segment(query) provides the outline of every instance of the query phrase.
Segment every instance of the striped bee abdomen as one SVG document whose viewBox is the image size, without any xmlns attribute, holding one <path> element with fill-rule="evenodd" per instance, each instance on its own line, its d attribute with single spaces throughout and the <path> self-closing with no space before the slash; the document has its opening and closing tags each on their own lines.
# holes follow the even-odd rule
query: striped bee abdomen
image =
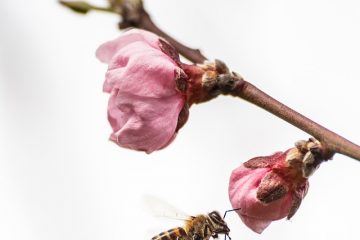
<svg viewBox="0 0 360 240">
<path fill-rule="evenodd" d="M 187 240 L 187 234 L 183 228 L 181 227 L 177 227 L 179 228 L 174 228 L 167 231 L 161 233 L 156 236 L 155 236 L 150 240 Z"/>
</svg>

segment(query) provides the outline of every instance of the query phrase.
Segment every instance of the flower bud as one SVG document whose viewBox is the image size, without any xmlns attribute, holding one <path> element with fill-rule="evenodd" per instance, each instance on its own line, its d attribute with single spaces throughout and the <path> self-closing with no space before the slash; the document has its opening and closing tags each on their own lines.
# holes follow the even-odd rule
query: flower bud
<svg viewBox="0 0 360 240">
<path fill-rule="evenodd" d="M 60 5 L 61 4 L 71 9 L 76 12 L 80 13 L 85 14 L 92 9 L 91 5 L 86 2 L 80 1 L 60 1 Z"/>
<path fill-rule="evenodd" d="M 108 106 L 108 119 L 113 130 L 110 139 L 120 146 L 149 153 L 165 147 L 175 138 L 177 130 L 184 125 L 188 117 L 187 86 L 193 70 L 197 72 L 199 68 L 195 66 L 187 67 L 186 71 L 183 69 L 185 65 L 180 62 L 178 52 L 168 43 L 154 34 L 146 31 L 133 29 L 127 32 L 115 40 L 104 43 L 98 48 L 96 55 L 100 61 L 109 64 L 103 90 L 111 94 Z"/>
<path fill-rule="evenodd" d="M 62 1 L 62 0 L 58 2 L 68 8 L 78 13 L 83 14 L 87 14 L 89 11 L 94 10 L 110 12 L 112 12 L 112 9 L 105 7 L 101 7 L 95 6 L 83 1 Z"/>
<path fill-rule="evenodd" d="M 110 139 L 120 146 L 149 153 L 164 148 L 175 138 L 177 132 L 187 121 L 189 113 L 189 108 L 192 104 L 205 102 L 216 97 L 220 94 L 228 94 L 243 80 L 240 76 L 230 72 L 225 63 L 218 60 L 197 65 L 190 65 L 182 63 L 176 49 L 165 40 L 150 32 L 134 29 L 127 32 L 115 40 L 104 43 L 98 48 L 96 55 L 99 60 L 108 64 L 108 68 L 103 90 L 111 94 L 108 106 L 108 119 L 113 129 Z"/>
<path fill-rule="evenodd" d="M 296 147 L 289 149 L 284 152 L 277 152 L 270 156 L 256 157 L 247 161 L 233 171 L 230 178 L 229 189 L 229 197 L 232 204 L 233 208 L 241 208 L 237 212 L 244 223 L 255 232 L 260 233 L 273 221 L 286 217 L 289 219 L 295 214 L 307 192 L 309 185 L 308 178 L 319 166 L 321 162 L 329 159 L 332 155 L 315 139 L 311 139 L 308 141 L 301 141 L 296 143 Z"/>
</svg>

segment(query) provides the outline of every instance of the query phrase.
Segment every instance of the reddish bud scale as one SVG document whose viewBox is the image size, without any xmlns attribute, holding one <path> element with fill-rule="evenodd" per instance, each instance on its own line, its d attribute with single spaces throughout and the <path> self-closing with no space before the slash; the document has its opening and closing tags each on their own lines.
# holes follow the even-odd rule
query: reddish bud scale
<svg viewBox="0 0 360 240">
<path fill-rule="evenodd" d="M 190 107 L 193 103 L 199 103 L 203 101 L 206 95 L 203 90 L 202 82 L 202 78 L 204 74 L 204 70 L 199 67 L 195 65 L 192 65 L 182 64 L 182 68 L 186 74 L 191 76 L 192 77 L 188 79 L 186 85 L 187 83 L 186 91 L 187 101 Z"/>
</svg>

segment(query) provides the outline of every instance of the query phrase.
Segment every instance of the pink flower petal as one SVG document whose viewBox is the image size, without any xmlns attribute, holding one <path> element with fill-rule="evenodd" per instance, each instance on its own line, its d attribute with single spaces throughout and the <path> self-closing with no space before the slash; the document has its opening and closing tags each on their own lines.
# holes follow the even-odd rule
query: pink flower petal
<svg viewBox="0 0 360 240">
<path fill-rule="evenodd" d="M 126 32 L 119 37 L 111 41 L 109 41 L 103 44 L 98 48 L 96 52 L 96 56 L 100 61 L 105 63 L 109 63 L 111 59 L 118 51 L 120 49 L 124 47 L 129 44 L 136 42 L 144 42 L 148 44 L 150 46 L 154 48 L 159 49 L 158 42 L 159 37 L 156 35 L 150 32 L 138 29 L 130 29 L 132 30 Z"/>
<path fill-rule="evenodd" d="M 159 43 L 159 37 L 149 32 L 141 30 L 131 30 L 116 39 L 108 42 L 100 46 L 96 53 L 97 57 L 102 61 L 108 63 L 108 68 L 103 88 L 104 91 L 111 94 L 108 106 L 108 120 L 113 130 L 110 139 L 122 147 L 143 151 L 148 153 L 166 147 L 175 137 L 178 124 L 179 115 L 185 104 L 186 96 L 179 92 L 176 87 L 176 73 L 179 72 L 179 64 L 172 58 L 175 56 L 169 56 L 160 49 Z"/>
<path fill-rule="evenodd" d="M 271 169 L 267 168 L 261 168 L 253 169 L 247 168 L 242 165 L 233 171 L 230 179 L 229 188 L 229 197 L 232 204 L 233 208 L 242 208 L 237 211 L 241 218 L 248 227 L 257 233 L 261 233 L 273 220 L 277 220 L 286 217 L 289 212 L 291 205 L 291 194 L 289 193 L 280 199 L 265 205 L 256 198 L 257 189 L 262 179 Z"/>
<path fill-rule="evenodd" d="M 270 220 L 263 220 L 250 217 L 243 215 L 239 215 L 244 224 L 248 226 L 250 229 L 259 234 L 260 234 L 270 225 L 272 221 Z"/>
<path fill-rule="evenodd" d="M 164 54 L 160 51 L 149 47 L 146 43 L 140 42 L 136 42 L 130 44 L 125 48 L 119 50 L 109 63 L 109 69 L 106 75 L 106 79 L 104 85 L 104 91 L 109 92 L 114 88 L 125 89 L 129 92 L 142 96 L 157 97 L 169 96 L 177 93 L 175 82 L 175 70 L 178 66 Z"/>
<path fill-rule="evenodd" d="M 109 105 L 108 118 L 114 132 L 109 138 L 121 146 L 136 150 L 145 151 L 149 153 L 162 148 L 172 141 L 175 136 L 175 131 L 177 124 L 177 119 L 180 111 L 183 106 L 183 101 L 179 101 L 178 96 L 174 95 L 167 98 L 163 98 L 159 99 L 142 97 L 119 91 L 113 94 L 109 101 Z"/>
</svg>

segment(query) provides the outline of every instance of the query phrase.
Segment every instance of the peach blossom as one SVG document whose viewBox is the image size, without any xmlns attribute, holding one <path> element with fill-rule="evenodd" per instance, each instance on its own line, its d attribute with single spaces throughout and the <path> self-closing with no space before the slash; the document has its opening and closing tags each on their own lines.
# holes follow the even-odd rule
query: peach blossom
<svg viewBox="0 0 360 240">
<path fill-rule="evenodd" d="M 240 208 L 237 212 L 244 223 L 246 225 L 255 232 L 260 233 L 274 221 L 287 217 L 289 219 L 293 216 L 299 207 L 303 198 L 305 197 L 308 187 L 308 179 L 302 175 L 302 162 L 303 154 L 293 154 L 298 149 L 294 148 L 284 152 L 278 152 L 270 156 L 254 158 L 242 164 L 232 172 L 229 184 L 229 197 L 232 204 L 233 208 Z"/>
<path fill-rule="evenodd" d="M 187 119 L 187 115 L 186 96 L 177 87 L 176 82 L 180 77 L 183 81 L 188 78 L 183 71 L 176 52 L 171 46 L 154 34 L 143 30 L 138 30 L 134 29 L 127 32 L 114 40 L 104 43 L 97 49 L 96 54 L 97 58 L 101 61 L 108 64 L 103 90 L 110 94 L 108 106 L 108 119 L 113 131 L 110 137 L 112 141 L 123 147 L 143 151 L 150 153 L 154 151 L 165 147 L 175 138 L 177 130 Z M 173 51 L 164 51 L 163 45 Z M 181 123 L 178 122 L 180 113 L 184 113 L 181 117 Z"/>
</svg>

